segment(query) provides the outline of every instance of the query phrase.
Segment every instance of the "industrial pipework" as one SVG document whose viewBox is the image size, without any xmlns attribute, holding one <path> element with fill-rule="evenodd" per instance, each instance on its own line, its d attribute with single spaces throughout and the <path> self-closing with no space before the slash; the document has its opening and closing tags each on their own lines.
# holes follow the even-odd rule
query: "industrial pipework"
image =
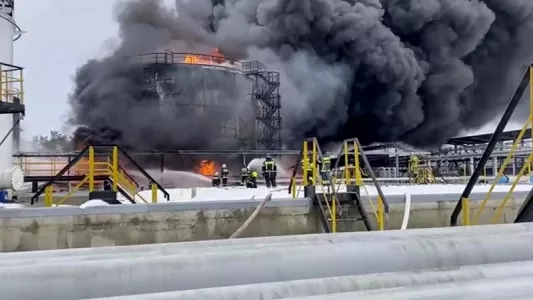
<svg viewBox="0 0 533 300">
<path fill-rule="evenodd" d="M 366 297 L 366 291 L 374 290 L 373 294 L 389 294 L 390 288 L 401 287 L 406 290 L 418 290 L 434 297 L 437 288 L 441 294 L 450 295 L 463 290 L 453 283 L 476 284 L 481 281 L 494 287 L 494 293 L 508 291 L 512 285 L 526 292 L 531 290 L 526 283 L 533 275 L 533 253 L 529 250 L 533 245 L 533 223 L 486 226 L 424 229 L 404 231 L 383 231 L 255 238 L 148 245 L 8 253 L 0 254 L 0 288 L 3 300 L 42 299 L 42 295 L 58 300 L 67 299 L 95 299 L 118 296 L 128 296 L 120 299 L 242 299 L 251 300 L 319 296 L 324 299 L 337 293 L 360 292 Z M 24 283 L 32 278 L 40 278 L 32 282 L 32 288 L 24 288 Z M 484 295 L 483 291 L 470 291 L 469 296 Z M 392 292 L 388 299 L 397 299 Z M 507 299 L 504 295 L 498 299 Z"/>
<path fill-rule="evenodd" d="M 19 132 L 19 125 L 21 117 L 26 112 L 23 103 L 24 96 L 23 85 L 23 68 L 13 65 L 13 47 L 14 41 L 20 37 L 21 32 L 14 19 L 14 9 L 15 5 L 14 0 L 2 0 L 0 3 L 0 108 L 0 190 L 20 190 L 24 182 L 24 175 L 21 169 L 17 166 L 13 166 L 12 155 L 13 151 L 18 150 Z M 17 141 L 14 148 L 13 137 L 17 136 Z"/>
</svg>

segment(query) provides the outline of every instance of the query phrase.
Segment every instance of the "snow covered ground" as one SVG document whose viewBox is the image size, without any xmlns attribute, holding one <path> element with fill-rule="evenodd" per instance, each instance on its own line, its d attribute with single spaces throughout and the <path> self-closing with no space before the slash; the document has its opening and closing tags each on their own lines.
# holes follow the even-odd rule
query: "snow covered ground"
<svg viewBox="0 0 533 300">
<path fill-rule="evenodd" d="M 252 198 L 261 199 L 265 197 L 269 192 L 273 192 L 273 199 L 293 198 L 288 192 L 288 186 L 270 189 L 261 186 L 257 189 L 248 189 L 243 187 L 207 188 L 166 189 L 170 195 L 170 201 L 175 202 L 204 201 L 225 200 L 248 200 Z M 412 195 L 435 194 L 461 194 L 466 186 L 462 184 L 453 185 L 449 184 L 436 185 L 397 185 L 381 186 L 382 190 L 385 195 L 403 195 L 408 193 Z M 375 187 L 369 185 L 361 189 L 361 194 L 365 196 L 367 195 L 374 196 L 378 194 Z M 489 189 L 490 185 L 476 185 L 471 193 L 486 193 Z M 519 192 L 530 191 L 533 185 L 529 184 L 521 184 L 516 186 L 515 191 Z M 511 185 L 496 185 L 493 192 L 506 192 L 510 190 Z M 151 191 L 144 191 L 139 194 L 149 202 L 151 199 Z M 166 202 L 161 192 L 158 192 L 158 202 Z M 303 189 L 299 189 L 298 198 L 303 198 Z M 345 191 L 345 187 L 341 186 L 339 192 Z M 317 193 L 322 191 L 317 187 Z M 192 197 L 195 192 L 196 196 Z"/>
</svg>

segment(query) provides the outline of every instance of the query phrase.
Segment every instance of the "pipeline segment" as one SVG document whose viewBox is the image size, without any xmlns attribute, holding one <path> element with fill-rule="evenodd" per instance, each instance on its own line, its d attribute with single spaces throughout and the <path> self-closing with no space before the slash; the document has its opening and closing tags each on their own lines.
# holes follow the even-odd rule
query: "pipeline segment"
<svg viewBox="0 0 533 300">
<path fill-rule="evenodd" d="M 497 235 L 450 238 L 425 238 L 384 242 L 368 242 L 322 245 L 270 248 L 262 250 L 244 250 L 233 253 L 209 253 L 174 255 L 162 257 L 112 259 L 101 261 L 92 261 L 0 267 L 0 291 L 2 291 L 2 300 L 21 299 L 41 299 L 43 293 L 53 300 L 105 297 L 226 286 L 282 281 L 365 274 L 383 272 L 393 272 L 528 260 L 533 260 L 533 234 Z M 25 287 L 28 281 L 32 282 L 31 290 Z"/>
<path fill-rule="evenodd" d="M 243 250 L 303 246 L 334 244 L 356 242 L 386 242 L 394 240 L 406 240 L 422 238 L 428 238 L 465 237 L 481 235 L 485 236 L 492 235 L 508 235 L 533 232 L 533 224 L 524 223 L 519 224 L 484 226 L 425 229 L 403 231 L 381 231 L 349 233 L 292 236 L 265 238 L 254 238 L 235 240 L 239 242 L 225 240 L 147 245 L 111 247 L 76 249 L 7 253 L 0 253 L 0 266 L 65 262 L 111 259 L 117 259 L 129 257 L 133 258 L 187 254 L 212 253 L 225 253 Z"/>
<path fill-rule="evenodd" d="M 456 282 L 462 283 L 475 280 L 490 279 L 516 278 L 522 276 L 533 276 L 533 261 L 519 262 L 462 267 L 457 269 L 445 269 L 374 274 L 354 276 L 337 277 L 258 284 L 213 288 L 162 293 L 113 297 L 104 299 L 113 300 L 193 300 L 197 299 L 208 300 L 251 300 L 280 299 L 294 297 L 303 297 L 368 290 L 387 289 L 398 287 L 421 286 L 432 284 L 436 284 Z"/>
<path fill-rule="evenodd" d="M 318 234 L 253 238 L 174 243 L 152 244 L 129 246 L 121 246 L 85 248 L 5 253 L 0 253 L 0 261 L 12 261 L 18 259 L 28 260 L 39 259 L 49 259 L 55 257 L 65 258 L 76 256 L 94 256 L 96 260 L 98 255 L 108 255 L 112 258 L 118 254 L 123 255 L 142 255 L 147 252 L 188 253 L 203 251 L 218 251 L 210 248 L 220 248 L 223 252 L 234 246 L 235 250 L 251 247 L 263 247 L 269 244 L 288 244 L 292 245 L 296 243 L 341 243 L 353 241 L 360 242 L 365 242 L 399 240 L 405 240 L 419 238 L 439 238 L 496 235 L 511 235 L 529 232 L 533 232 L 533 223 L 512 224 L 443 228 L 419 229 L 411 229 L 407 231 L 394 230 L 388 231 L 357 232 L 329 234 Z"/>
<path fill-rule="evenodd" d="M 529 295 L 529 300 L 533 291 L 533 276 L 502 278 L 486 280 L 477 280 L 464 283 L 452 283 L 438 284 L 423 286 L 415 286 L 385 289 L 371 290 L 324 295 L 308 297 L 301 297 L 285 298 L 285 300 L 351 300 L 355 299 L 374 300 L 410 300 L 435 299 L 444 300 L 467 299 L 482 299 L 486 300 L 491 299 L 508 299 L 508 297 L 525 297 Z"/>
</svg>

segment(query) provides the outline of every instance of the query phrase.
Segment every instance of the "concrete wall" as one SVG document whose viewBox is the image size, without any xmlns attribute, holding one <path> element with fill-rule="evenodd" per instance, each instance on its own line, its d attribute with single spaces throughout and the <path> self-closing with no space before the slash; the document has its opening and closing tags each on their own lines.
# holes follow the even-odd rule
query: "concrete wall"
<svg viewBox="0 0 533 300">
<path fill-rule="evenodd" d="M 145 205 L 127 205 L 85 208 L 69 207 L 62 208 L 0 209 L 0 251 L 4 252 L 138 244 L 157 243 L 226 238 L 236 231 L 253 211 L 260 201 L 245 200 L 187 203 L 168 203 Z M 311 206 L 308 199 L 279 199 L 271 202 L 260 214 L 244 233 L 244 237 L 259 236 L 301 234 L 322 232 L 317 213 Z M 409 228 L 424 228 L 448 226 L 450 217 L 459 195 L 413 195 Z M 386 197 L 391 204 L 388 228 L 395 229 L 400 227 L 404 213 L 404 195 Z M 516 192 L 506 208 L 502 222 L 512 222 L 526 194 Z M 480 224 L 488 224 L 496 207 L 501 201 L 492 201 L 482 215 Z M 342 225 L 347 229 L 362 228 L 360 222 L 349 221 Z M 505 193 L 494 193 L 494 199 L 502 199 Z M 472 200 L 480 200 L 484 195 L 472 194 Z M 472 203 L 472 217 L 478 202 Z"/>
</svg>

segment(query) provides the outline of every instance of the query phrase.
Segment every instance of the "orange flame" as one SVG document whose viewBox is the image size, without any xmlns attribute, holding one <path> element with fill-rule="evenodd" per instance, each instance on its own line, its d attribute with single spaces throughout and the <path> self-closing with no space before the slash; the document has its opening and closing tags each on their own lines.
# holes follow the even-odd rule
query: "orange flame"
<svg viewBox="0 0 533 300">
<path fill-rule="evenodd" d="M 206 160 L 202 160 L 199 165 L 195 169 L 196 172 L 205 176 L 212 176 L 215 174 L 216 170 L 216 164 L 212 161 Z"/>
<path fill-rule="evenodd" d="M 197 55 L 191 54 L 185 55 L 184 59 L 184 63 L 189 64 L 202 64 L 206 65 L 219 64 L 223 63 L 226 60 L 224 56 L 220 53 L 218 48 L 214 48 L 212 51 L 211 56 L 205 55 Z"/>
</svg>

